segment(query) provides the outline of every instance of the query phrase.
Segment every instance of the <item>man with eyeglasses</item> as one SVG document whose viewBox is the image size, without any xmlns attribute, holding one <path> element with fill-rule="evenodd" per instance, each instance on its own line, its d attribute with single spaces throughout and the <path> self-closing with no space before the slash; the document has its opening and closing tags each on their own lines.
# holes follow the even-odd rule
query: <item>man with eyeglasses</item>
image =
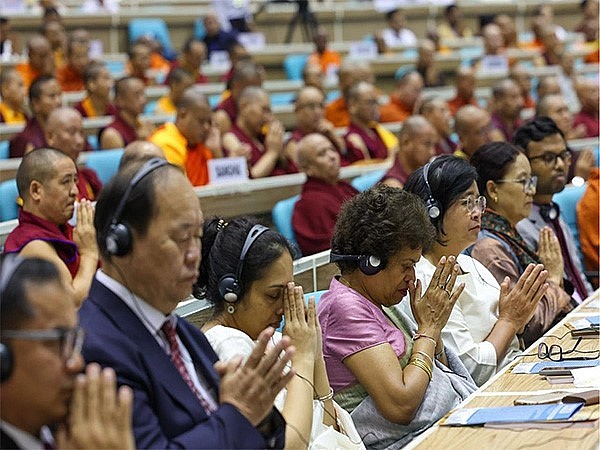
<svg viewBox="0 0 600 450">
<path fill-rule="evenodd" d="M 564 267 L 565 290 L 579 303 L 592 292 L 591 284 L 583 277 L 583 268 L 579 258 L 574 238 L 568 226 L 560 217 L 560 211 L 558 205 L 552 202 L 552 195 L 564 189 L 572 156 L 562 132 L 553 120 L 547 117 L 539 117 L 516 130 L 513 140 L 514 144 L 523 149 L 530 162 L 532 173 L 538 180 L 534 202 L 529 217 L 520 221 L 517 225 L 517 230 L 528 244 L 537 251 L 540 231 L 545 227 L 550 227 L 559 240 Z"/>
<path fill-rule="evenodd" d="M 1 378 L 0 401 L 0 449 L 99 448 L 134 449 L 131 420 L 132 391 L 128 388 L 122 388 L 116 393 L 115 372 L 108 368 L 101 372 L 97 364 L 88 365 L 86 374 L 80 374 L 84 366 L 80 351 L 84 336 L 83 329 L 77 326 L 76 310 L 55 266 L 46 260 L 9 255 L 2 259 L 0 267 L 0 359 Z"/>
<path fill-rule="evenodd" d="M 326 119 L 324 114 L 325 108 L 324 102 L 325 98 L 323 92 L 318 88 L 311 86 L 305 86 L 298 92 L 294 106 L 296 125 L 290 136 L 288 141 L 285 146 L 285 155 L 294 161 L 297 161 L 297 143 L 306 136 L 313 133 L 319 133 L 326 137 L 333 145 L 338 152 L 342 154 L 345 153 L 345 147 L 343 139 L 336 133 L 334 125 Z"/>
</svg>

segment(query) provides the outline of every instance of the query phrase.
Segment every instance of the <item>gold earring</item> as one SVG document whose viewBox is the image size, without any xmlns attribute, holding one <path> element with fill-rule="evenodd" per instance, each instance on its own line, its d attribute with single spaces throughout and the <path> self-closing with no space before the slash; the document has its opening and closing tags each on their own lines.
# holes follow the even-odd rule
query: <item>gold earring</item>
<svg viewBox="0 0 600 450">
<path fill-rule="evenodd" d="M 498 202 L 498 198 L 499 197 L 495 196 L 493 198 L 494 203 L 497 203 Z"/>
</svg>

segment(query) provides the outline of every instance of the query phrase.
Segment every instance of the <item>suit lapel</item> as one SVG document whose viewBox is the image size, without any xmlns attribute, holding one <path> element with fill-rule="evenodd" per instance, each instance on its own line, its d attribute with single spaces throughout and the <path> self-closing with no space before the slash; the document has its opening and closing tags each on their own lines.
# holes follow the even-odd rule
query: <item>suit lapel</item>
<svg viewBox="0 0 600 450">
<path fill-rule="evenodd" d="M 94 279 L 89 298 L 85 301 L 92 301 L 126 337 L 126 339 L 132 340 L 139 348 L 143 358 L 147 361 L 147 367 L 151 370 L 150 377 L 156 379 L 163 387 L 165 391 L 175 402 L 180 404 L 196 421 L 205 418 L 206 414 L 199 401 L 184 380 L 170 358 L 142 322 L 124 302 L 104 285 Z M 195 356 L 190 348 L 190 352 L 196 364 Z M 209 361 L 206 357 L 200 361 Z M 213 366 L 209 363 L 209 368 Z"/>
</svg>

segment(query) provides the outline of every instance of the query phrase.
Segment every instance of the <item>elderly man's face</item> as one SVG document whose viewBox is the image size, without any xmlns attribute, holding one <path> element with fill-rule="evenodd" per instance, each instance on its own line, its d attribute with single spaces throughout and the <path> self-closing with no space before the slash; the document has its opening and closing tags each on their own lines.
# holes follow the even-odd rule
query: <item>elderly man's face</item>
<svg viewBox="0 0 600 450">
<path fill-rule="evenodd" d="M 547 99 L 547 108 L 546 115 L 552 119 L 563 133 L 568 133 L 572 128 L 573 117 L 566 102 L 562 96 L 555 96 Z"/>
<path fill-rule="evenodd" d="M 58 225 L 63 225 L 72 217 L 74 210 L 74 204 L 77 198 L 78 193 L 77 182 L 77 171 L 75 163 L 71 158 L 65 156 L 57 159 L 53 162 L 54 173 L 48 180 L 40 181 L 40 188 L 34 195 L 38 195 L 40 214 L 46 219 Z"/>
<path fill-rule="evenodd" d="M 56 108 L 60 107 L 62 100 L 62 92 L 59 84 L 56 79 L 50 79 L 42 84 L 39 99 L 34 99 L 32 102 L 32 108 L 35 114 L 45 118 Z"/>
<path fill-rule="evenodd" d="M 316 89 L 305 89 L 299 96 L 295 106 L 296 114 L 296 122 L 298 126 L 310 132 L 315 131 L 318 129 L 320 121 L 324 118 L 324 97 L 322 93 Z"/>
<path fill-rule="evenodd" d="M 48 134 L 48 144 L 53 147 L 62 151 L 68 155 L 72 159 L 76 162 L 79 155 L 85 148 L 85 133 L 83 127 L 81 115 L 79 113 L 69 112 L 64 115 L 58 122 L 54 128 L 47 130 Z"/>
<path fill-rule="evenodd" d="M 524 105 L 524 100 L 520 90 L 516 83 L 512 83 L 511 85 L 506 87 L 502 96 L 498 102 L 498 108 L 501 114 L 514 120 L 519 117 L 521 111 Z"/>
<path fill-rule="evenodd" d="M 0 406 L 2 419 L 21 429 L 37 436 L 42 425 L 60 422 L 66 417 L 71 399 L 76 375 L 83 369 L 83 361 L 79 353 L 73 354 L 67 363 L 60 340 L 56 339 L 40 340 L 30 340 L 22 338 L 10 339 L 10 345 L 14 358 L 14 367 L 10 378 L 2 384 L 2 390 Z M 66 290 L 58 281 L 39 284 L 31 284 L 26 289 L 26 295 L 36 312 L 35 318 L 26 321 L 18 331 L 54 330 L 60 328 L 66 329 L 74 327 L 77 319 L 74 304 Z"/>
<path fill-rule="evenodd" d="M 331 183 L 335 183 L 339 179 L 340 162 L 340 158 L 338 153 L 331 142 L 323 136 L 320 136 L 319 139 L 315 139 L 314 145 L 311 149 L 307 159 L 309 161 L 306 168 L 307 175 L 324 180 Z"/>
<path fill-rule="evenodd" d="M 186 176 L 175 169 L 168 169 L 169 173 L 157 180 L 155 185 L 156 199 L 156 214 L 151 218 L 146 234 L 141 236 L 134 232 L 132 253 L 125 257 L 126 275 L 132 290 L 163 313 L 168 314 L 177 306 L 178 302 L 188 297 L 197 278 L 201 257 L 201 243 L 203 219 L 198 198 Z"/>
</svg>

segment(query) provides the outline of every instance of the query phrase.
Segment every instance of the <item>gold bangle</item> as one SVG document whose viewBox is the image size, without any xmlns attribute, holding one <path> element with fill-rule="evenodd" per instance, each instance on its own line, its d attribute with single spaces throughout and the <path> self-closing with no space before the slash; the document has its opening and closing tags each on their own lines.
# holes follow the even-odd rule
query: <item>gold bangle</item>
<svg viewBox="0 0 600 450">
<path fill-rule="evenodd" d="M 327 401 L 332 399 L 334 395 L 334 391 L 333 388 L 330 387 L 329 389 L 329 393 L 326 395 L 321 397 L 317 397 L 314 399 L 323 402 Z"/>
<path fill-rule="evenodd" d="M 416 333 L 411 340 L 416 341 L 421 338 L 424 338 L 433 342 L 436 347 L 437 345 L 437 341 L 432 337 L 422 333 Z"/>
<path fill-rule="evenodd" d="M 432 377 L 432 370 L 429 366 L 425 360 L 419 357 L 415 357 L 410 360 L 409 364 L 411 364 L 421 369 L 426 372 L 430 381 L 431 381 Z"/>
<path fill-rule="evenodd" d="M 429 361 L 431 365 L 433 365 L 433 361 L 432 357 L 425 353 L 426 352 L 420 351 L 416 351 L 412 354 L 419 354 L 423 356 Z"/>
</svg>

